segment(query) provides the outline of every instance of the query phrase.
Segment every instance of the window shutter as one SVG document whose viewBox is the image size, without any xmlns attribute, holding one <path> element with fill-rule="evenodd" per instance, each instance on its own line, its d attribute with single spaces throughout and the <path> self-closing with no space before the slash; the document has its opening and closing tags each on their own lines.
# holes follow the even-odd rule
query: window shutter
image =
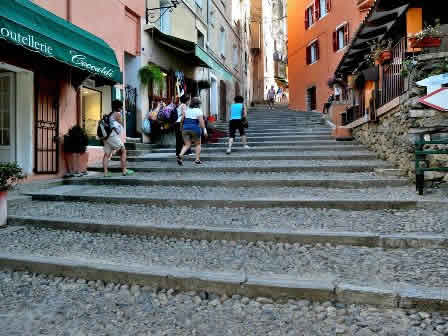
<svg viewBox="0 0 448 336">
<path fill-rule="evenodd" d="M 317 41 L 315 42 L 316 50 L 316 61 L 320 59 L 320 46 L 319 41 Z"/>
<path fill-rule="evenodd" d="M 333 0 L 326 0 L 327 13 L 329 13 L 331 10 L 331 1 Z"/>
<path fill-rule="evenodd" d="M 337 31 L 334 31 L 333 34 L 333 50 L 335 51 L 339 50 L 338 36 Z"/>
<path fill-rule="evenodd" d="M 315 0 L 314 7 L 314 14 L 315 20 L 313 21 L 317 22 L 320 18 L 320 12 L 321 14 L 320 7 L 320 2 L 319 0 Z"/>
<path fill-rule="evenodd" d="M 350 41 L 349 30 L 349 23 L 347 23 L 344 27 L 344 32 L 345 44 L 346 46 L 349 45 Z"/>
<path fill-rule="evenodd" d="M 308 7 L 305 11 L 305 29 L 308 29 L 310 26 L 309 17 L 308 13 L 309 11 Z"/>
<path fill-rule="evenodd" d="M 306 49 L 306 61 L 307 65 L 311 64 L 311 46 L 308 46 Z"/>
</svg>

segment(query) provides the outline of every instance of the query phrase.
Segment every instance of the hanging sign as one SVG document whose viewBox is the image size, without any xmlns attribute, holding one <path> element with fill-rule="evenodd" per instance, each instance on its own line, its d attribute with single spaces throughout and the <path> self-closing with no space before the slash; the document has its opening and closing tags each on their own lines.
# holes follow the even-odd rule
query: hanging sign
<svg viewBox="0 0 448 336">
<path fill-rule="evenodd" d="M 448 110 L 448 88 L 441 88 L 437 90 L 426 96 L 421 98 L 419 101 L 421 103 L 437 110 L 447 112 Z"/>
<path fill-rule="evenodd" d="M 435 92 L 435 91 L 440 89 L 443 85 L 448 84 L 448 73 L 443 74 L 429 77 L 418 82 L 415 83 L 418 85 L 427 87 L 427 94 L 429 94 Z"/>
</svg>

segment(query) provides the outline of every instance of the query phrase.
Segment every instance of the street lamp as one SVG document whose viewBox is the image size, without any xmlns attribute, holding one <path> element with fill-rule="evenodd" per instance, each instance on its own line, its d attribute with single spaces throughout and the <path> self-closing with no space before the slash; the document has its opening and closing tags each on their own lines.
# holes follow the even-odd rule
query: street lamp
<svg viewBox="0 0 448 336">
<path fill-rule="evenodd" d="M 166 1 L 166 5 L 163 5 L 159 7 L 153 8 L 147 8 L 146 11 L 146 23 L 148 24 L 157 22 L 164 13 L 168 11 L 172 12 L 174 8 L 176 8 L 181 4 L 182 0 L 168 0 L 170 1 Z M 159 18 L 152 22 L 151 23 L 150 18 L 154 19 L 157 15 Z M 160 16 L 155 14 L 160 13 Z"/>
</svg>

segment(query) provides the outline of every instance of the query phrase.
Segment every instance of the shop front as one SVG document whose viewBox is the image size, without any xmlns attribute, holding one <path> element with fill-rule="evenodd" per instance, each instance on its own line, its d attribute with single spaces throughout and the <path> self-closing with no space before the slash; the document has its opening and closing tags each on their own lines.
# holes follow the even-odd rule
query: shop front
<svg viewBox="0 0 448 336">
<path fill-rule="evenodd" d="M 101 39 L 60 18 L 27 0 L 13 0 L 0 2 L 0 162 L 17 162 L 28 175 L 37 174 L 62 174 L 63 170 L 60 140 L 70 127 L 80 123 L 90 134 L 96 127 L 94 120 L 99 120 L 102 110 L 98 111 L 98 106 L 102 106 L 104 96 L 112 97 L 112 86 L 122 82 L 122 75 L 114 51 Z M 86 81 L 91 87 L 83 88 Z M 107 92 L 98 97 L 98 92 Z"/>
</svg>

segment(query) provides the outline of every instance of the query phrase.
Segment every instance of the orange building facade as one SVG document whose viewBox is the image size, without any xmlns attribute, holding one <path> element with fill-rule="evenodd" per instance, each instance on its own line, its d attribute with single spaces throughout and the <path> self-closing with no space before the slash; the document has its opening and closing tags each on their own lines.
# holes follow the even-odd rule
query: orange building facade
<svg viewBox="0 0 448 336">
<path fill-rule="evenodd" d="M 322 110 L 330 95 L 334 93 L 328 86 L 328 80 L 332 77 L 337 66 L 341 60 L 352 37 L 365 16 L 373 0 L 297 0 L 288 2 L 289 52 L 288 56 L 289 66 L 290 108 L 300 111 Z"/>
</svg>

